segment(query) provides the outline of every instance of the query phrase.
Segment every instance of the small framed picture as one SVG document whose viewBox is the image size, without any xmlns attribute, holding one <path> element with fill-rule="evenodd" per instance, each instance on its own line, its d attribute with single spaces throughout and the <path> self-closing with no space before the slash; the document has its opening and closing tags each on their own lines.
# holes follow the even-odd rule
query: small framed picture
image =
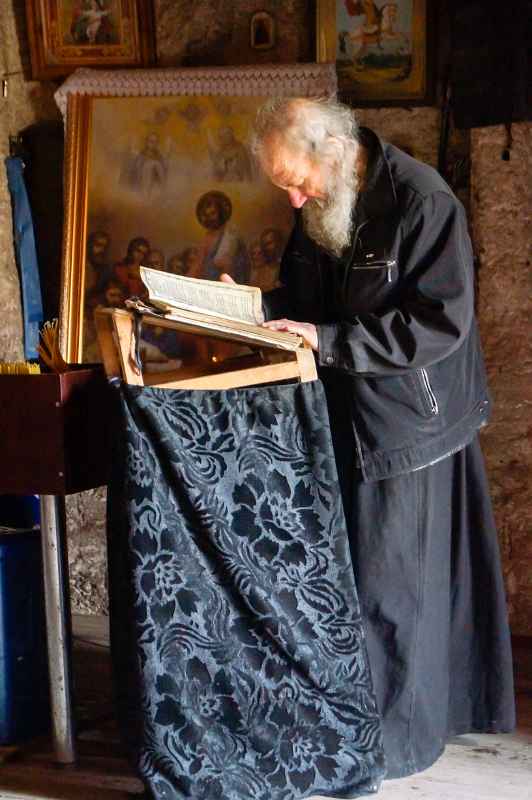
<svg viewBox="0 0 532 800">
<path fill-rule="evenodd" d="M 341 98 L 355 105 L 399 105 L 430 104 L 433 99 L 433 67 L 434 59 L 432 5 L 428 0 L 317 0 L 317 61 L 335 63 L 338 77 L 338 87 Z"/>
<path fill-rule="evenodd" d="M 102 66 L 129 67 L 149 66 L 155 59 L 154 29 L 151 0 L 26 0 L 26 15 L 31 58 L 32 78 L 36 80 L 61 79 L 79 67 L 98 67 Z"/>
<path fill-rule="evenodd" d="M 250 44 L 253 49 L 258 50 L 265 50 L 273 48 L 275 44 L 275 19 L 271 14 L 265 11 L 257 11 L 252 15 L 250 23 Z"/>
</svg>

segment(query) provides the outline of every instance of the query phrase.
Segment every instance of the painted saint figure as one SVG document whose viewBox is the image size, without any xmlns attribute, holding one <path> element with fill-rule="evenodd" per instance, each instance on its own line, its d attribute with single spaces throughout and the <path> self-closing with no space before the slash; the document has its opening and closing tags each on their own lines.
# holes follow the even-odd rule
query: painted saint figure
<svg viewBox="0 0 532 800">
<path fill-rule="evenodd" d="M 146 294 L 146 288 L 140 276 L 140 267 L 144 262 L 150 251 L 150 245 L 147 239 L 140 237 L 131 239 L 128 245 L 126 257 L 122 261 L 115 264 L 113 268 L 113 276 L 119 281 L 123 288 L 125 297 L 133 297 L 131 296 L 144 297 Z"/>
<path fill-rule="evenodd" d="M 196 207 L 196 215 L 199 222 L 206 230 L 202 251 L 203 277 L 212 280 L 217 280 L 221 273 L 227 272 L 238 283 L 246 283 L 249 276 L 249 262 L 247 250 L 244 242 L 236 230 L 228 224 L 232 215 L 232 205 L 228 196 L 222 192 L 210 191 L 201 196 Z"/>
<path fill-rule="evenodd" d="M 147 199 L 151 199 L 159 194 L 165 188 L 168 171 L 168 164 L 167 159 L 163 154 L 160 147 L 159 135 L 154 131 L 146 136 L 141 151 L 137 154 L 128 153 L 120 178 L 120 182 L 139 192 Z"/>
<path fill-rule="evenodd" d="M 231 126 L 223 126 L 218 131 L 216 141 L 209 135 L 209 152 L 212 168 L 212 177 L 218 181 L 252 181 L 252 163 L 246 146 L 236 138 Z"/>
<path fill-rule="evenodd" d="M 87 44 L 91 45 L 108 43 L 116 41 L 116 31 L 110 16 L 112 12 L 111 3 L 107 0 L 82 0 L 82 2 L 76 2 L 73 7 L 70 31 L 73 41 L 78 44 Z"/>
<path fill-rule="evenodd" d="M 252 249 L 252 273 L 250 281 L 251 285 L 259 286 L 264 291 L 269 291 L 279 285 L 278 279 L 280 263 L 284 248 L 285 241 L 282 232 L 276 228 L 267 228 L 261 234 L 259 241 L 255 243 Z"/>
<path fill-rule="evenodd" d="M 370 47 L 375 47 L 381 54 L 385 50 L 389 53 L 405 53 L 408 48 L 408 37 L 398 28 L 398 4 L 393 0 L 385 3 L 379 8 L 373 0 L 344 0 L 347 13 L 356 20 L 351 31 L 344 30 L 339 33 L 339 44 L 340 52 L 355 57 L 358 69 L 363 67 L 363 59 L 368 53 Z"/>
</svg>

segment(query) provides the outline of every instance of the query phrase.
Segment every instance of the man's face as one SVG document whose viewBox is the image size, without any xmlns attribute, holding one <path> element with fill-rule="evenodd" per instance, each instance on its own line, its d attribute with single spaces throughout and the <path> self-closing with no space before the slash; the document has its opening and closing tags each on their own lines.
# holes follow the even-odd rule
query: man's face
<svg viewBox="0 0 532 800">
<path fill-rule="evenodd" d="M 222 146 L 228 146 L 233 144 L 235 140 L 234 135 L 232 128 L 228 127 L 223 127 L 219 129 L 218 135 L 219 141 Z"/>
<path fill-rule="evenodd" d="M 270 263 L 274 262 L 279 256 L 281 250 L 279 238 L 275 233 L 270 231 L 270 232 L 263 234 L 260 241 L 262 252 L 266 261 Z"/>
<path fill-rule="evenodd" d="M 169 260 L 167 266 L 167 271 L 176 274 L 182 274 L 184 269 L 183 260 L 178 256 L 172 256 Z"/>
<path fill-rule="evenodd" d="M 146 260 L 146 265 L 152 268 L 162 268 L 164 265 L 164 258 L 162 252 L 157 250 L 150 251 Z"/>
<path fill-rule="evenodd" d="M 256 241 L 252 246 L 250 250 L 250 255 L 252 264 L 255 268 L 259 268 L 265 265 L 265 261 L 263 251 L 260 243 Z"/>
<path fill-rule="evenodd" d="M 327 171 L 304 154 L 292 151 L 281 142 L 279 136 L 273 134 L 265 143 L 262 165 L 265 172 L 273 184 L 287 192 L 291 205 L 295 208 L 300 208 L 310 199 L 326 200 L 327 196 Z"/>
<path fill-rule="evenodd" d="M 200 265 L 201 258 L 199 250 L 193 247 L 187 254 L 185 261 L 185 266 L 187 274 L 196 271 Z"/>
<path fill-rule="evenodd" d="M 302 209 L 302 217 L 306 232 L 315 242 L 330 252 L 340 255 L 350 240 L 352 225 L 352 213 L 357 197 L 357 182 L 354 163 L 342 162 L 340 155 L 335 162 L 314 160 L 303 153 L 295 152 L 286 146 L 278 134 L 273 134 L 264 143 L 262 167 L 272 182 L 287 192 L 291 205 L 295 208 Z"/>
<path fill-rule="evenodd" d="M 93 264 L 104 264 L 105 262 L 106 251 L 108 246 L 109 240 L 103 236 L 98 236 L 92 240 L 90 247 L 90 259 Z"/>
<path fill-rule="evenodd" d="M 209 200 L 204 204 L 199 217 L 200 223 L 206 228 L 210 230 L 217 230 L 221 225 L 221 213 L 218 205 L 214 200 Z"/>
<path fill-rule="evenodd" d="M 124 303 L 124 296 L 123 292 L 121 288 L 116 286 L 111 286 L 107 288 L 105 294 L 105 298 L 107 306 L 112 307 L 121 307 Z"/>
<path fill-rule="evenodd" d="M 147 136 L 145 141 L 145 145 L 146 151 L 150 154 L 158 154 L 159 150 L 158 149 L 159 139 L 157 134 L 152 133 Z"/>
<path fill-rule="evenodd" d="M 133 249 L 132 254 L 133 262 L 137 265 L 141 265 L 146 259 L 148 252 L 148 248 L 144 245 L 138 245 Z"/>
</svg>

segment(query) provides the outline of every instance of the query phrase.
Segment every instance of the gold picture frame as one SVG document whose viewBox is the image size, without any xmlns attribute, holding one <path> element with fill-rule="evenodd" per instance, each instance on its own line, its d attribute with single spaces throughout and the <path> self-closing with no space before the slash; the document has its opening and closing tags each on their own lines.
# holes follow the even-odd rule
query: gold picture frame
<svg viewBox="0 0 532 800">
<path fill-rule="evenodd" d="M 79 67 L 146 67 L 155 62 L 155 44 L 153 10 L 151 0 L 26 0 L 26 15 L 31 61 L 31 73 L 34 80 L 63 79 Z"/>
<path fill-rule="evenodd" d="M 96 308 L 122 305 L 126 297 L 143 291 L 137 275 L 140 264 L 201 278 L 216 279 L 220 270 L 232 273 L 237 282 L 248 283 L 267 289 L 275 285 L 282 248 L 292 226 L 292 211 L 283 193 L 261 176 L 249 157 L 246 143 L 248 130 L 257 106 L 269 96 L 314 96 L 334 94 L 337 84 L 333 65 L 303 64 L 286 66 L 118 71 L 83 70 L 71 76 L 56 93 L 56 100 L 66 119 L 65 164 L 65 211 L 60 310 L 61 350 L 68 363 L 100 361 L 92 315 Z M 162 337 L 157 348 L 171 360 L 181 358 L 171 342 L 162 346 Z M 189 359 L 185 347 L 182 361 Z"/>
<path fill-rule="evenodd" d="M 432 103 L 434 87 L 433 74 L 433 17 L 430 0 L 317 0 L 317 61 L 335 63 L 338 80 L 338 89 L 341 99 L 354 105 L 419 105 Z"/>
</svg>

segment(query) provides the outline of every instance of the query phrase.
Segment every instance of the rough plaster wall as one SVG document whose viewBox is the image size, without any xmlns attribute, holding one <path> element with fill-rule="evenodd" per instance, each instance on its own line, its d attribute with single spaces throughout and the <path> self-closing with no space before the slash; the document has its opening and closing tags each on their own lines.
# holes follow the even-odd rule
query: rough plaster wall
<svg viewBox="0 0 532 800">
<path fill-rule="evenodd" d="M 9 153 L 9 135 L 19 128 L 35 120 L 42 111 L 42 95 L 35 97 L 36 84 L 24 84 L 22 72 L 22 64 L 18 45 L 17 24 L 20 19 L 20 3 L 10 6 L 0 16 L 0 71 L 4 76 L 13 73 L 8 79 L 8 94 L 6 98 L 0 95 L 0 301 L 0 317 L 2 321 L 0 328 L 0 359 L 4 360 L 19 359 L 23 357 L 22 328 L 19 282 L 13 254 L 12 237 L 11 209 L 4 166 L 4 159 Z M 43 93 L 46 97 L 46 87 Z"/>
<path fill-rule="evenodd" d="M 108 611 L 106 546 L 105 527 L 105 510 L 106 492 L 104 488 L 100 488 L 67 497 L 67 515 L 69 562 L 71 595 L 72 604 L 75 612 L 91 614 L 102 614 Z"/>
<path fill-rule="evenodd" d="M 523 202 L 530 185 L 530 169 L 523 171 L 527 156 L 524 139 L 530 135 L 530 126 L 514 126 L 515 152 L 509 164 L 500 160 L 504 132 L 500 128 L 475 131 L 472 155 L 474 191 L 472 210 L 476 243 L 480 250 L 481 272 L 479 311 L 492 385 L 497 403 L 494 421 L 483 437 L 489 467 L 503 549 L 514 632 L 532 634 L 532 590 L 528 574 L 532 556 L 532 544 L 525 539 L 530 520 L 530 444 L 525 445 L 526 415 L 532 397 L 525 384 L 530 375 L 530 346 L 525 333 L 527 314 L 524 298 L 530 296 L 530 286 L 525 286 L 526 225 L 520 222 Z M 67 498 L 70 573 L 73 609 L 86 613 L 104 613 L 107 609 L 105 542 L 105 491 L 101 489 Z M 359 120 L 414 156 L 435 166 L 437 159 L 440 113 L 438 108 L 359 109 Z M 0 168 L 0 309 L 4 323 L 0 332 L 0 360 L 22 356 L 19 287 L 12 250 L 10 208 L 3 172 Z M 25 82 L 21 74 L 10 78 L 8 101 L 0 99 L 0 156 L 4 157 L 8 136 L 34 121 L 58 116 L 52 97 L 55 84 Z M 28 60 L 28 49 L 23 18 L 23 0 L 13 0 L 7 12 L 0 16 L 0 70 L 17 72 Z M 157 40 L 165 63 L 181 63 L 183 42 L 175 37 L 176 12 L 188 3 L 158 0 Z M 222 0 L 218 5 L 226 10 L 229 18 L 255 5 L 248 0 L 228 5 Z M 198 17 L 207 6 L 217 5 L 216 0 L 203 0 L 190 6 Z M 305 2 L 289 3 L 299 20 Z M 297 25 L 301 35 L 305 40 L 305 25 Z M 308 37 L 313 21 L 307 13 Z"/>
<path fill-rule="evenodd" d="M 415 157 L 433 166 L 437 165 L 440 117 L 440 109 L 433 107 L 410 108 L 358 109 L 356 113 L 360 124 L 365 125 L 373 129 L 384 139 L 405 150 Z"/>
<path fill-rule="evenodd" d="M 275 62 L 285 63 L 313 60 L 314 39 L 312 32 L 312 11 L 307 0 L 237 0 L 155 0 L 158 63 L 162 66 L 215 66 L 227 64 L 236 65 Z M 250 47 L 249 27 L 252 14 L 259 10 L 272 13 L 276 19 L 277 32 L 274 48 L 262 51 Z"/>
<path fill-rule="evenodd" d="M 33 82 L 28 80 L 29 54 L 26 32 L 23 0 L 8 0 L 0 18 L 0 75 L 8 74 L 7 98 L 0 97 L 0 317 L 0 361 L 23 359 L 23 339 L 19 280 L 14 256 L 10 200 L 5 176 L 4 159 L 9 153 L 9 135 L 14 135 L 36 121 L 60 118 L 52 95 L 58 85 L 51 82 Z M 75 609 L 89 613 L 102 613 L 106 607 L 107 597 L 105 576 L 104 517 L 104 491 L 100 490 L 72 497 L 67 499 L 69 539 L 69 549 L 73 605 Z"/>
<path fill-rule="evenodd" d="M 501 160 L 501 154 L 507 142 L 504 126 L 498 126 L 475 130 L 472 134 L 472 213 L 475 247 L 479 260 L 479 317 L 492 394 L 495 401 L 493 419 L 481 438 L 488 466 L 492 496 L 501 543 L 513 634 L 532 634 L 532 372 L 532 345 L 530 323 L 532 315 L 532 273 L 530 267 L 530 216 L 532 208 L 532 126 L 529 122 L 512 125 L 513 143 L 510 161 Z"/>
<path fill-rule="evenodd" d="M 0 17 L 0 74 L 8 76 L 7 97 L 0 96 L 0 311 L 0 360 L 11 360 L 23 358 L 22 324 L 19 281 L 14 257 L 10 199 L 7 187 L 4 160 L 9 153 L 9 136 L 37 120 L 56 118 L 58 113 L 52 97 L 54 85 L 46 83 L 28 82 L 25 78 L 28 62 L 28 49 L 25 35 L 24 0 L 12 0 L 3 5 Z"/>
</svg>

